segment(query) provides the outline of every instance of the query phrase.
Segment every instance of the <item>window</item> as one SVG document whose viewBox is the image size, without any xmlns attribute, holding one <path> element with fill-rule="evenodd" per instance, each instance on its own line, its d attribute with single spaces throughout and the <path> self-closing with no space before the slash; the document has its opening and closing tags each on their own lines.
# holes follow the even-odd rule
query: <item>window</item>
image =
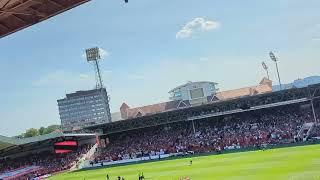
<svg viewBox="0 0 320 180">
<path fill-rule="evenodd" d="M 200 88 L 196 89 L 190 90 L 191 99 L 195 99 L 204 97 L 204 95 L 203 88 Z"/>
</svg>

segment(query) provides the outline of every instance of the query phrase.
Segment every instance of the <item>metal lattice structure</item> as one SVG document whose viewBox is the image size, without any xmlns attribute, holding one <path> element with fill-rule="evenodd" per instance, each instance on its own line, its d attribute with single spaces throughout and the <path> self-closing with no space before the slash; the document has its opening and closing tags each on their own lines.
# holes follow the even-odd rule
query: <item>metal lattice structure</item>
<svg viewBox="0 0 320 180">
<path fill-rule="evenodd" d="M 1 38 L 15 32 L 45 20 L 51 17 L 73 8 L 87 2 L 91 0 L 0 0 L 0 38 Z"/>
<path fill-rule="evenodd" d="M 101 59 L 100 53 L 100 49 L 97 47 L 93 47 L 95 48 L 86 49 L 86 54 L 87 60 L 89 63 L 93 63 L 93 64 L 95 71 L 96 86 L 96 90 L 97 89 L 103 88 L 103 82 L 102 78 L 99 64 L 99 60 Z"/>
<path fill-rule="evenodd" d="M 101 49 L 97 47 L 95 47 L 93 48 L 85 49 L 87 62 L 92 63 L 94 67 L 95 72 L 96 88 L 97 90 L 98 88 L 101 92 L 105 89 L 105 93 L 101 93 L 106 97 L 104 97 L 105 101 L 104 100 L 107 114 L 108 122 L 111 122 L 111 116 L 109 102 L 110 104 L 110 98 L 105 88 L 104 87 L 101 72 L 99 64 L 99 62 L 101 59 L 101 55 L 100 53 Z"/>
</svg>

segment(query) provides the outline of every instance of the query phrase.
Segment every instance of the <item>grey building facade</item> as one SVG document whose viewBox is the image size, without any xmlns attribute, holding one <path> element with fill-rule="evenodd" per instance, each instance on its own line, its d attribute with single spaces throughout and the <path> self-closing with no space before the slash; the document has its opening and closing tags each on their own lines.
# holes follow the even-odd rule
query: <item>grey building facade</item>
<svg viewBox="0 0 320 180">
<path fill-rule="evenodd" d="M 85 91 L 78 91 L 74 93 L 66 94 L 66 98 L 57 100 L 58 104 L 60 118 L 62 127 L 64 131 L 69 131 L 81 129 L 85 127 L 90 126 L 97 124 L 106 123 L 111 122 L 111 115 L 109 105 L 109 99 L 105 88 L 96 89 Z"/>
</svg>

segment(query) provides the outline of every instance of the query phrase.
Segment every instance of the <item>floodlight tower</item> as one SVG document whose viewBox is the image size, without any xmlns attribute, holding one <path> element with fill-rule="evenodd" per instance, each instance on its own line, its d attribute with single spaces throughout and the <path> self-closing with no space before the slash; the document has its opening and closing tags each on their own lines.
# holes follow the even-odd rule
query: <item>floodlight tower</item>
<svg viewBox="0 0 320 180">
<path fill-rule="evenodd" d="M 101 98 L 102 97 L 105 104 L 106 112 L 106 122 L 111 122 L 112 120 L 111 116 L 109 103 L 110 101 L 110 97 L 109 97 L 105 87 L 103 86 L 103 82 L 99 65 L 99 60 L 101 60 L 100 51 L 101 50 L 97 47 L 93 47 L 95 48 L 90 48 L 85 50 L 86 54 L 86 57 L 88 62 L 93 64 L 94 66 L 95 72 L 96 86 L 96 90 L 100 91 Z"/>
<path fill-rule="evenodd" d="M 99 64 L 99 60 L 101 59 L 100 52 L 99 48 L 98 47 L 94 47 L 94 48 L 85 49 L 86 53 L 87 62 L 91 63 L 92 62 L 94 66 L 95 72 L 96 85 L 96 89 L 104 88 L 103 87 L 103 83 L 100 69 Z"/>
<path fill-rule="evenodd" d="M 268 67 L 264 61 L 263 60 L 262 65 L 264 70 L 266 71 L 268 79 L 270 79 L 268 69 Z"/>
<path fill-rule="evenodd" d="M 274 61 L 276 65 L 276 67 L 278 78 L 279 83 L 280 87 L 280 90 L 282 90 L 282 84 L 281 83 L 279 71 L 277 61 L 278 63 L 278 61 L 273 52 L 270 52 L 269 55 L 272 61 Z"/>
</svg>

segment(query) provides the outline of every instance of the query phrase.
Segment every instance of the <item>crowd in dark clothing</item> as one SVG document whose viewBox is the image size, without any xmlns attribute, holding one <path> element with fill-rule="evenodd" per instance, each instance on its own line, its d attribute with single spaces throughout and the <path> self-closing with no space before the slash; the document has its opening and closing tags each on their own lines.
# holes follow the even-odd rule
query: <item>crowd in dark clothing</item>
<svg viewBox="0 0 320 180">
<path fill-rule="evenodd" d="M 272 109 L 259 110 L 220 117 L 191 121 L 187 121 L 146 128 L 142 129 L 113 134 L 108 137 L 110 142 L 105 149 L 100 149 L 95 158 L 96 161 L 112 161 L 162 154 L 182 152 L 193 152 L 197 153 L 206 152 L 221 151 L 229 149 L 235 149 L 251 147 L 260 147 L 261 145 L 274 144 L 291 143 L 296 142 L 298 133 L 304 123 L 313 122 L 314 119 L 310 109 L 303 109 L 299 106 L 290 106 Z"/>
<path fill-rule="evenodd" d="M 320 123 L 315 126 L 313 128 L 310 135 L 311 138 L 320 138 Z"/>
<path fill-rule="evenodd" d="M 41 168 L 35 172 L 31 173 L 31 176 L 39 176 L 43 175 L 50 174 L 67 170 L 71 168 L 81 156 L 83 154 L 84 154 L 90 149 L 91 145 L 86 145 L 80 147 L 72 152 L 69 153 L 57 154 L 56 153 L 47 151 L 39 153 L 29 155 L 17 158 L 13 158 L 13 159 L 8 158 L 0 160 L 0 174 L 3 173 L 13 171 L 17 169 L 21 169 L 25 167 L 34 166 L 38 166 Z"/>
</svg>

